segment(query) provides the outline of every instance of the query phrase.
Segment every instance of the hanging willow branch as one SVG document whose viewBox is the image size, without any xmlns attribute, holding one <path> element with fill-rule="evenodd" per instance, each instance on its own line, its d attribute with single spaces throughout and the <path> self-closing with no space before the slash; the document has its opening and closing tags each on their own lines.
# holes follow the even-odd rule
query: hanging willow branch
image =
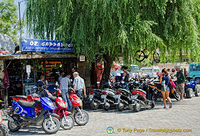
<svg viewBox="0 0 200 136">
<path fill-rule="evenodd" d="M 151 53 L 156 49 L 160 50 L 163 59 L 164 61 L 166 52 L 170 58 L 175 58 L 180 50 L 191 57 L 195 57 L 199 56 L 198 52 L 199 48 L 199 0 L 28 0 L 30 1 L 27 6 L 26 15 L 29 30 L 36 38 L 47 39 L 66 40 L 74 42 L 74 47 L 76 54 L 85 54 L 88 60 L 92 60 L 95 54 L 103 49 L 105 54 L 115 57 L 122 55 L 125 62 L 133 63 L 135 61 L 134 56 L 137 49 L 147 48 Z"/>
</svg>

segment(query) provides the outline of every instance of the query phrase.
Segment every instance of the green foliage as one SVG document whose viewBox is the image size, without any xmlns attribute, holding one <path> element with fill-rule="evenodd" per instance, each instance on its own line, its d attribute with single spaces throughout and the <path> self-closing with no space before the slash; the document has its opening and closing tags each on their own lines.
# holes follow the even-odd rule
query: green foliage
<svg viewBox="0 0 200 136">
<path fill-rule="evenodd" d="M 120 54 L 123 58 L 125 63 L 135 63 L 135 52 L 139 49 L 147 48 L 151 55 L 157 49 L 159 49 L 163 62 L 166 58 L 166 53 L 172 62 L 179 52 L 186 54 L 194 59 L 199 56 L 199 33 L 200 27 L 199 16 L 200 10 L 199 6 L 200 0 L 55 0 L 29 0 L 26 13 L 27 20 L 29 31 L 34 34 L 35 38 L 65 40 L 72 41 L 74 44 L 75 51 L 78 55 L 83 54 L 86 56 L 89 61 L 93 60 L 95 54 L 101 51 L 106 55 L 112 56 L 112 58 L 117 58 Z"/>
<path fill-rule="evenodd" d="M 0 2 L 0 33 L 2 33 L 6 34 L 12 38 L 15 43 L 18 41 L 17 32 L 18 34 L 19 28 L 17 16 L 17 8 L 15 4 L 14 5 L 14 0 L 2 0 L 4 1 Z"/>
</svg>

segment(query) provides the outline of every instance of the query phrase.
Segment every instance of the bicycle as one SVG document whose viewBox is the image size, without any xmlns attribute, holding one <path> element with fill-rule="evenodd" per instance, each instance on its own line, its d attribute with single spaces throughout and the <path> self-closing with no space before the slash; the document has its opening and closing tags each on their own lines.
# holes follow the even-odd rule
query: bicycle
<svg viewBox="0 0 200 136">
<path fill-rule="evenodd" d="M 139 62 L 141 62 L 148 58 L 150 56 L 150 52 L 147 56 L 146 53 L 146 48 L 142 50 L 137 50 L 135 56 L 136 56 L 136 60 Z M 158 49 L 154 51 L 153 54 L 153 61 L 151 63 L 152 65 L 155 61 L 155 63 L 159 63 L 160 61 L 160 55 Z"/>
</svg>

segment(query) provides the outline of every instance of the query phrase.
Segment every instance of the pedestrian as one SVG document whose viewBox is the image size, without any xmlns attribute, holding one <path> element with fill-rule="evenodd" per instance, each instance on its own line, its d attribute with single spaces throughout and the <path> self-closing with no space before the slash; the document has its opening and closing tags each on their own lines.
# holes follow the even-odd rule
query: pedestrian
<svg viewBox="0 0 200 136">
<path fill-rule="evenodd" d="M 172 108 L 172 104 L 171 100 L 169 96 L 170 91 L 169 84 L 170 78 L 166 69 L 163 69 L 160 77 L 161 91 L 163 97 L 164 109 L 168 108 L 167 107 L 166 102 L 166 98 L 168 100 L 169 104 L 169 108 Z"/>
<path fill-rule="evenodd" d="M 76 72 L 77 72 L 75 65 L 73 68 L 72 66 L 70 79 L 71 83 L 73 83 L 74 79 L 73 73 Z"/>
<path fill-rule="evenodd" d="M 39 90 L 43 87 L 47 86 L 46 85 L 44 75 L 41 75 L 39 80 L 37 82 L 37 86 Z"/>
<path fill-rule="evenodd" d="M 62 92 L 62 97 L 65 102 L 67 106 L 67 110 L 70 111 L 71 111 L 72 105 L 71 100 L 70 102 L 68 91 L 68 87 L 70 83 L 70 75 L 68 74 L 64 74 L 60 81 L 60 88 Z"/>
<path fill-rule="evenodd" d="M 122 66 L 121 70 L 123 71 L 123 75 L 122 80 L 123 81 L 126 83 L 128 83 L 129 79 L 129 72 L 127 71 L 127 67 L 126 66 Z"/>
<path fill-rule="evenodd" d="M 61 78 L 62 79 L 65 74 L 66 73 L 62 70 L 60 70 L 60 75 L 58 79 L 59 85 L 60 83 Z"/>
<path fill-rule="evenodd" d="M 87 97 L 86 93 L 86 89 L 84 81 L 84 79 L 80 77 L 78 72 L 74 72 L 73 75 L 74 79 L 73 84 L 74 87 L 72 88 L 76 91 L 77 95 L 81 98 L 82 101 L 83 99 L 83 93 L 85 98 Z"/>
<path fill-rule="evenodd" d="M 182 101 L 184 97 L 184 89 L 185 77 L 182 70 L 180 68 L 176 68 L 177 74 L 177 84 L 176 88 L 178 93 L 179 93 L 180 97 L 180 101 Z"/>
<path fill-rule="evenodd" d="M 172 69 L 171 78 L 172 80 L 176 78 L 176 70 L 174 68 Z"/>
</svg>

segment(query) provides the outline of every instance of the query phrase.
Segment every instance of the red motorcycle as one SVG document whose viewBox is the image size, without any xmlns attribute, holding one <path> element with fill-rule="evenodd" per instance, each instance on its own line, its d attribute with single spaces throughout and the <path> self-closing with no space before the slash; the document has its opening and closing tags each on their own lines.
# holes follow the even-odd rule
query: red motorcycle
<svg viewBox="0 0 200 136">
<path fill-rule="evenodd" d="M 72 113 L 67 111 L 67 106 L 65 102 L 62 97 L 58 97 L 62 95 L 62 93 L 60 89 L 56 89 L 55 88 L 57 97 L 52 96 L 49 91 L 48 93 L 49 97 L 52 101 L 56 103 L 56 107 L 55 105 L 56 108 L 54 112 L 61 117 L 59 118 L 61 125 L 62 128 L 66 130 L 70 130 L 74 125 L 74 120 L 72 116 L 71 115 Z"/>
<path fill-rule="evenodd" d="M 82 109 L 82 100 L 75 94 L 75 90 L 71 88 L 69 88 L 69 98 L 72 104 L 72 112 L 74 116 L 75 121 L 78 125 L 83 126 L 81 125 L 85 125 L 87 124 L 89 120 L 89 116 L 87 112 L 86 111 Z"/>
<path fill-rule="evenodd" d="M 71 115 L 72 113 L 67 111 L 67 106 L 65 102 L 62 98 L 63 97 L 59 97 L 62 93 L 60 89 L 56 89 L 56 91 L 57 97 L 53 96 L 52 95 L 48 90 L 44 90 L 46 97 L 49 97 L 55 104 L 56 109 L 55 110 L 54 112 L 61 117 L 59 117 L 59 118 L 61 125 L 62 128 L 66 130 L 67 130 L 71 129 L 74 125 L 74 120 L 72 116 Z M 12 99 L 15 101 L 19 101 L 19 100 L 31 102 L 40 101 L 40 100 L 39 96 L 31 95 L 25 96 L 17 95 L 12 97 Z M 43 108 L 39 106 L 41 105 L 37 105 L 35 109 L 36 114 L 37 113 L 40 113 L 42 109 Z"/>
</svg>

